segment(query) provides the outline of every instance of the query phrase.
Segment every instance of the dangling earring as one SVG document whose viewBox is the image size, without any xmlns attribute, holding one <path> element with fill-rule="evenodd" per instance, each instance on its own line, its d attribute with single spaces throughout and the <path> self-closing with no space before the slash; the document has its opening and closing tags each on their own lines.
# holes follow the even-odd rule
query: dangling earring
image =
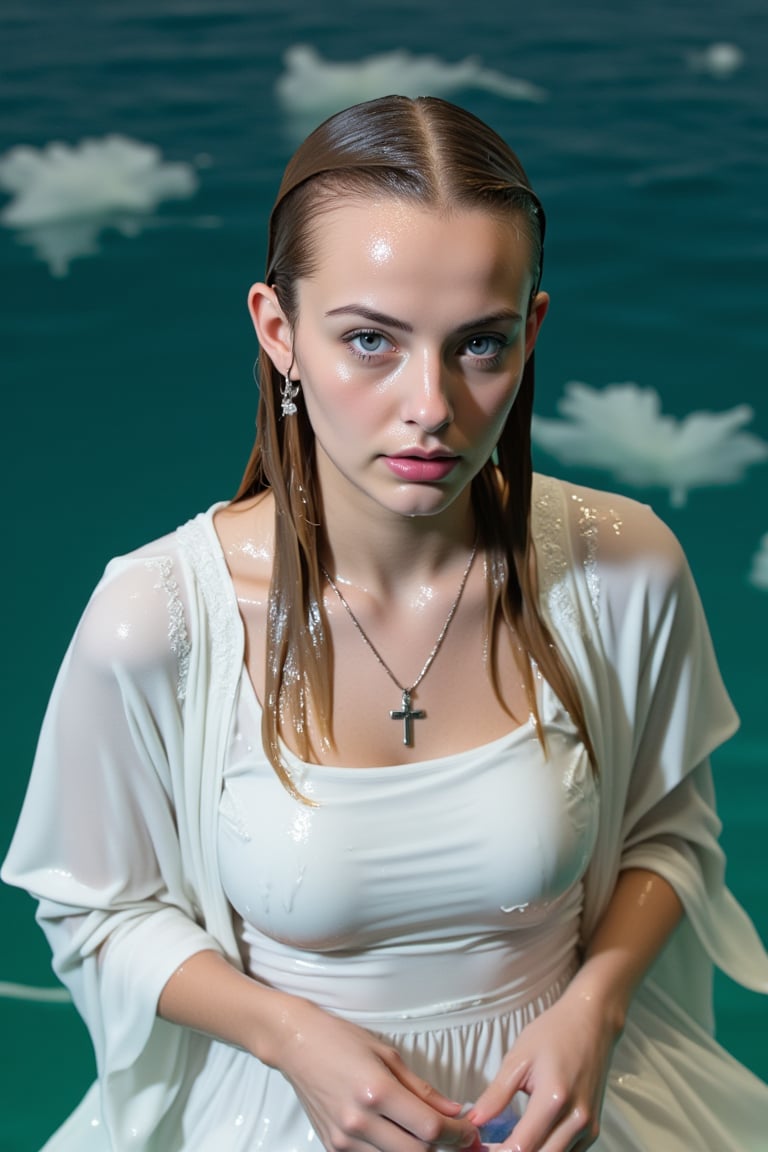
<svg viewBox="0 0 768 1152">
<path fill-rule="evenodd" d="M 294 401 L 300 390 L 299 383 L 291 380 L 288 373 L 286 372 L 281 392 L 281 415 L 284 417 L 296 414 L 298 410 Z"/>
</svg>

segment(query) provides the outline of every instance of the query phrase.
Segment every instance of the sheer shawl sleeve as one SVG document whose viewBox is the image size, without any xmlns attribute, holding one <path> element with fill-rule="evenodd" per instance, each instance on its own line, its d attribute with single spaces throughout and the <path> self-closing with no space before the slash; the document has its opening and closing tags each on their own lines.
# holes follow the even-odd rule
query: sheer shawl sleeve
<svg viewBox="0 0 768 1152">
<path fill-rule="evenodd" d="M 672 532 L 647 507 L 629 499 L 538 478 L 534 522 L 544 611 L 579 684 L 598 763 L 601 811 L 599 837 L 586 880 L 584 935 L 588 939 L 607 904 L 621 868 L 644 867 L 662 874 L 677 890 L 687 915 L 646 981 L 673 999 L 706 1030 L 712 1032 L 712 962 L 748 988 L 768 992 L 768 958 L 751 921 L 727 888 L 709 755 L 737 729 L 737 716 L 722 684 L 702 606 L 684 554 Z"/>
<path fill-rule="evenodd" d="M 215 892 L 216 876 L 205 875 L 214 839 L 209 832 L 215 809 L 215 779 L 229 719 L 220 676 L 216 677 L 210 618 L 197 574 L 175 536 L 156 545 L 111 563 L 87 606 L 62 665 L 46 713 L 22 813 L 3 871 L 3 880 L 26 889 L 38 900 L 38 920 L 52 948 L 54 969 L 69 991 L 92 1036 L 99 1074 L 102 1112 L 115 1148 L 145 1148 L 145 1140 L 169 1124 L 194 1064 L 205 1057 L 206 1038 L 158 1019 L 156 1004 L 166 980 L 191 954 L 213 948 L 240 964 L 227 906 Z M 212 696 L 220 702 L 218 711 L 209 708 Z"/>
</svg>

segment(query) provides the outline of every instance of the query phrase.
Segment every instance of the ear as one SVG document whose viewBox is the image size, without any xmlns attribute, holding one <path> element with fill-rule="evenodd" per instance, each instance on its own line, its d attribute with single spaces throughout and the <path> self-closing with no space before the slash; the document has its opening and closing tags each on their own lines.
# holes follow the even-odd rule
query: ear
<svg viewBox="0 0 768 1152">
<path fill-rule="evenodd" d="M 525 356 L 527 361 L 533 351 L 540 329 L 549 308 L 550 298 L 546 292 L 538 292 L 532 301 L 526 322 L 526 341 Z"/>
<path fill-rule="evenodd" d="M 293 363 L 293 341 L 291 327 L 279 303 L 274 289 L 260 281 L 252 286 L 248 295 L 248 307 L 260 346 L 269 356 L 278 372 L 284 376 L 290 371 Z"/>
</svg>

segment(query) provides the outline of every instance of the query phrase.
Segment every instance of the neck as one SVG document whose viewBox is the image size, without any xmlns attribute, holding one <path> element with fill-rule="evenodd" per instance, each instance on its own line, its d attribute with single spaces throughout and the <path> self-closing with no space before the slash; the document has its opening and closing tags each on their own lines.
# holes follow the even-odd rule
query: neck
<svg viewBox="0 0 768 1152">
<path fill-rule="evenodd" d="M 402 587 L 414 581 L 423 583 L 452 563 L 465 562 L 476 540 L 476 529 L 469 499 L 457 503 L 444 513 L 436 516 L 408 517 L 384 513 L 363 518 L 348 516 L 324 516 L 325 542 L 321 555 L 322 562 L 329 572 L 337 575 L 345 583 L 386 593 L 394 587 Z"/>
</svg>

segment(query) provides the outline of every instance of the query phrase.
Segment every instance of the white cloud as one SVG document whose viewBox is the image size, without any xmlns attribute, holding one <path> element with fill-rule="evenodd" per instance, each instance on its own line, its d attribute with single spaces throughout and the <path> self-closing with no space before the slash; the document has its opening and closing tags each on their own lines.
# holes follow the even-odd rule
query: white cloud
<svg viewBox="0 0 768 1152">
<path fill-rule="evenodd" d="M 294 132 L 303 134 L 307 129 L 333 113 L 354 103 L 394 93 L 408 96 L 429 95 L 445 97 L 462 90 L 475 89 L 491 92 L 506 99 L 540 101 L 548 98 L 545 90 L 531 83 L 483 67 L 478 57 L 469 57 L 456 63 L 448 63 L 432 55 L 416 56 L 404 50 L 391 51 L 348 63 L 333 62 L 323 59 L 315 49 L 306 45 L 294 45 L 284 55 L 285 70 L 276 83 L 276 93 L 283 110 L 294 123 Z"/>
<path fill-rule="evenodd" d="M 534 418 L 532 432 L 534 443 L 563 462 L 611 472 L 618 481 L 637 487 L 662 487 L 668 489 L 672 505 L 683 506 L 691 489 L 739 483 L 749 465 L 768 459 L 768 442 L 751 433 L 740 430 L 753 419 L 753 411 L 746 403 L 720 413 L 696 410 L 681 420 L 662 414 L 659 393 L 631 382 L 612 384 L 601 390 L 576 381 L 569 382 L 557 407 L 563 419 Z"/>
<path fill-rule="evenodd" d="M 40 149 L 17 145 L 0 157 L 0 187 L 12 196 L 0 212 L 0 223 L 17 231 L 47 264 L 54 275 L 66 276 L 72 259 L 97 252 L 100 233 L 112 227 L 129 236 L 138 234 L 151 220 L 152 214 L 164 200 L 190 198 L 198 189 L 198 178 L 193 165 L 165 162 L 157 147 L 114 134 L 101 139 L 86 139 L 74 145 L 53 142 Z"/>
</svg>

